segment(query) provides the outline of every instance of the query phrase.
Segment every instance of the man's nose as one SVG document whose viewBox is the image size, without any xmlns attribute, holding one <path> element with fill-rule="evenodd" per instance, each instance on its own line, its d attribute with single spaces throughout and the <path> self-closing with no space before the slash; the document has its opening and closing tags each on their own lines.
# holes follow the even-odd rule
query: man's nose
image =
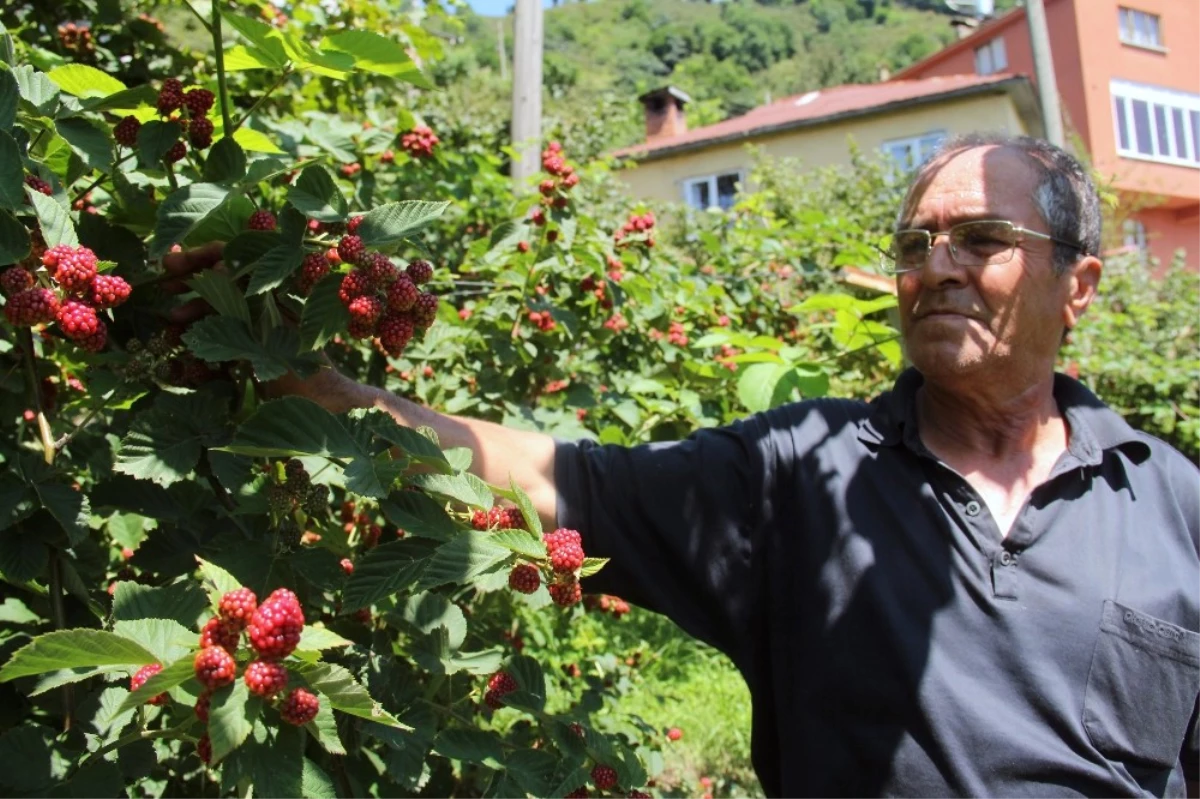
<svg viewBox="0 0 1200 799">
<path fill-rule="evenodd" d="M 947 232 L 931 233 L 930 250 L 926 262 L 920 272 L 922 281 L 928 285 L 935 286 L 947 282 L 965 282 L 965 271 L 963 267 L 956 263 L 951 251 L 951 239 Z"/>
</svg>

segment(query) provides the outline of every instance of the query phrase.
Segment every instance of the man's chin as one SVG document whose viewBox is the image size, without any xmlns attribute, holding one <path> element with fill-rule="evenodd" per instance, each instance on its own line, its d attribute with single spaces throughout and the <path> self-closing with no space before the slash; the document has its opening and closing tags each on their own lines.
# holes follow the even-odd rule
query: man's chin
<svg viewBox="0 0 1200 799">
<path fill-rule="evenodd" d="M 942 344 L 937 346 L 922 346 L 914 347 L 906 351 L 910 362 L 927 380 L 938 380 L 943 379 L 952 380 L 970 376 L 985 369 L 990 359 L 974 346 L 953 346 Z"/>
</svg>

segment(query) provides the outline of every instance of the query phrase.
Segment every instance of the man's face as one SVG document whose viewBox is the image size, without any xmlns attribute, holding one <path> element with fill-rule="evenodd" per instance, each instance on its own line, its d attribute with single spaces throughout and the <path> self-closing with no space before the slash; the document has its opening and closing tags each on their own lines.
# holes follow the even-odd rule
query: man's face
<svg viewBox="0 0 1200 799">
<path fill-rule="evenodd" d="M 902 335 L 910 360 L 927 379 L 1031 377 L 1050 373 L 1061 337 L 1069 294 L 1068 279 L 1055 277 L 1052 265 L 1053 242 L 1029 238 L 1019 245 L 1008 263 L 966 267 L 952 261 L 946 236 L 938 236 L 924 268 L 899 274 L 897 282 Z M 1034 231 L 1049 233 L 1033 201 L 1037 173 L 1017 151 L 994 146 L 964 150 L 944 156 L 927 168 L 923 182 L 914 192 L 900 227 L 945 231 L 957 223 L 974 220 L 1007 220 Z"/>
</svg>

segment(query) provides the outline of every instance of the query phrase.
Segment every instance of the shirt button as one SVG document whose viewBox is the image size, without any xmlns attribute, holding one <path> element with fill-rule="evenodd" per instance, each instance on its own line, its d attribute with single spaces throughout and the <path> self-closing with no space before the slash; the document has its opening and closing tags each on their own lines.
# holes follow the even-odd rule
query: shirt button
<svg viewBox="0 0 1200 799">
<path fill-rule="evenodd" d="M 981 512 L 981 504 L 977 501 L 971 500 L 965 507 L 965 511 L 968 516 L 975 517 Z"/>
<path fill-rule="evenodd" d="M 1007 550 L 1003 550 L 1000 555 L 1000 563 L 1004 566 L 1010 566 L 1014 564 L 1015 558 L 1012 553 Z"/>
</svg>

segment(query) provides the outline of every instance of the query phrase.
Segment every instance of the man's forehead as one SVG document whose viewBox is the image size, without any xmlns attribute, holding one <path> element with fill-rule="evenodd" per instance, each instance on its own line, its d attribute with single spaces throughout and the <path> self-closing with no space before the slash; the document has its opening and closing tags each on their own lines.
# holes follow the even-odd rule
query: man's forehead
<svg viewBox="0 0 1200 799">
<path fill-rule="evenodd" d="M 1024 217 L 1034 211 L 1033 194 L 1038 175 L 1020 151 L 998 146 L 972 148 L 943 155 L 925 167 L 907 203 L 905 217 L 912 220 L 931 219 L 962 221 L 977 219 Z"/>
</svg>

